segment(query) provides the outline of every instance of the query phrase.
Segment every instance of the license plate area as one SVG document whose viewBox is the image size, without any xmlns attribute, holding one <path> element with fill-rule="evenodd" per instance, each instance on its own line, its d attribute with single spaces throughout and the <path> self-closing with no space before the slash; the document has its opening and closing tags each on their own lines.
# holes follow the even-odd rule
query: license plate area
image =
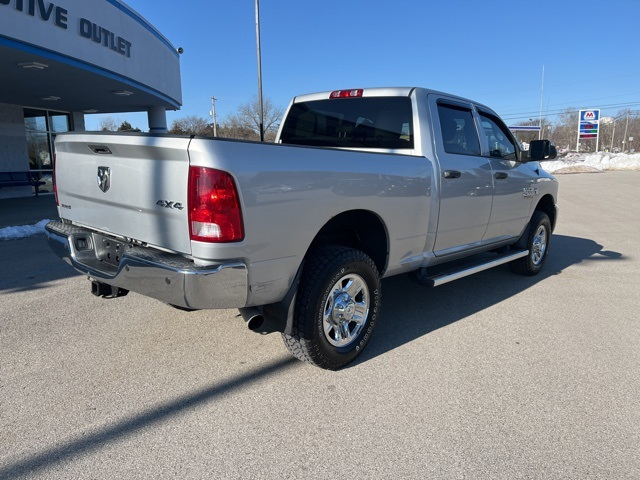
<svg viewBox="0 0 640 480">
<path fill-rule="evenodd" d="M 114 267 L 118 266 L 125 252 L 129 245 L 121 241 L 94 233 L 93 236 L 93 241 L 96 259 L 103 263 Z"/>
</svg>

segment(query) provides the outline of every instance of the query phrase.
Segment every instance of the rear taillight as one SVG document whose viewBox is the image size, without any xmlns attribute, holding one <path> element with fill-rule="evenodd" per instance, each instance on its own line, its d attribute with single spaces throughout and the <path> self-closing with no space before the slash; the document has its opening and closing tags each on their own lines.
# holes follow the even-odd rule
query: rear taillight
<svg viewBox="0 0 640 480">
<path fill-rule="evenodd" d="M 52 181 L 53 185 L 53 189 L 55 197 L 56 206 L 59 206 L 58 194 L 57 189 L 56 178 L 57 158 L 56 154 L 54 152 L 54 164 L 53 179 Z"/>
<path fill-rule="evenodd" d="M 243 223 L 238 194 L 233 178 L 226 172 L 214 169 L 202 167 L 190 167 L 189 176 L 188 206 L 189 212 L 190 238 L 197 241 L 212 242 L 229 242 L 240 241 L 244 239 Z"/>
<path fill-rule="evenodd" d="M 331 92 L 330 97 L 331 99 L 340 98 L 358 98 L 363 96 L 363 89 L 352 89 L 350 90 L 339 90 Z"/>
</svg>

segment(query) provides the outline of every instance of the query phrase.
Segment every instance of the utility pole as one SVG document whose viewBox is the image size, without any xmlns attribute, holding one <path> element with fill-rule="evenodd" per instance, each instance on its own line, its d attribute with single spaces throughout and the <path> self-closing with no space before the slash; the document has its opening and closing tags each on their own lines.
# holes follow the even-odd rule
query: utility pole
<svg viewBox="0 0 640 480">
<path fill-rule="evenodd" d="M 543 101 L 544 81 L 544 64 L 542 67 L 542 78 L 541 87 L 540 106 L 539 127 L 540 127 L 539 134 L 539 140 L 542 139 L 542 115 Z"/>
<path fill-rule="evenodd" d="M 255 0 L 255 10 L 256 32 L 257 57 L 258 73 L 258 90 L 259 112 L 259 119 L 260 141 L 264 142 L 264 114 L 263 109 L 262 86 L 261 56 L 260 28 L 259 11 L 259 0 Z"/>
<path fill-rule="evenodd" d="M 628 144 L 627 143 L 627 136 L 629 120 L 629 111 L 627 111 L 627 116 L 626 120 L 625 133 L 623 139 L 623 152 Z"/>
<path fill-rule="evenodd" d="M 611 139 L 610 152 L 613 153 L 613 149 L 615 133 L 616 120 L 614 117 L 613 126 L 612 135 Z"/>
<path fill-rule="evenodd" d="M 210 113 L 213 119 L 213 127 L 214 137 L 217 137 L 217 127 L 216 123 L 217 123 L 216 117 L 215 102 L 217 99 L 213 96 L 212 95 L 211 100 L 212 109 Z"/>
</svg>

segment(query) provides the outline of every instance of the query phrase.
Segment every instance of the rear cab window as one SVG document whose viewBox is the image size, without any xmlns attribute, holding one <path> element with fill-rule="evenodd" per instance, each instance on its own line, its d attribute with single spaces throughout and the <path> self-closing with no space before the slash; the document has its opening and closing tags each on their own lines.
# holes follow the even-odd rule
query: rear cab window
<svg viewBox="0 0 640 480">
<path fill-rule="evenodd" d="M 367 149 L 414 149 L 414 141 L 412 105 L 410 97 L 361 97 L 357 98 L 338 98 L 294 103 L 289 111 L 280 136 L 281 143 L 297 145 Z"/>
</svg>

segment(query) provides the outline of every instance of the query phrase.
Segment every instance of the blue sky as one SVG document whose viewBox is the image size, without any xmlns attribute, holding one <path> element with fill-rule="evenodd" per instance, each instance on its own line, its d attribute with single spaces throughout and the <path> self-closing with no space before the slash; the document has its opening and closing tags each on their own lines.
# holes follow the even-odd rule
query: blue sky
<svg viewBox="0 0 640 480">
<path fill-rule="evenodd" d="M 543 64 L 544 68 L 543 114 L 550 116 L 564 108 L 603 108 L 603 115 L 614 115 L 622 108 L 640 109 L 640 0 L 573 1 L 565 0 L 526 2 L 495 0 L 396 0 L 392 2 L 372 0 L 260 0 L 263 94 L 284 108 L 295 94 L 337 89 L 382 86 L 421 86 L 468 97 L 494 108 L 509 124 L 539 116 Z M 176 47 L 184 48 L 181 63 L 183 106 L 180 111 L 168 113 L 168 121 L 188 115 L 209 116 L 211 95 L 215 95 L 218 122 L 257 93 L 257 77 L 254 0 L 124 0 L 152 24 Z M 119 122 L 126 119 L 143 130 L 147 129 L 146 114 L 110 115 Z M 98 121 L 87 116 L 87 128 Z"/>
</svg>

